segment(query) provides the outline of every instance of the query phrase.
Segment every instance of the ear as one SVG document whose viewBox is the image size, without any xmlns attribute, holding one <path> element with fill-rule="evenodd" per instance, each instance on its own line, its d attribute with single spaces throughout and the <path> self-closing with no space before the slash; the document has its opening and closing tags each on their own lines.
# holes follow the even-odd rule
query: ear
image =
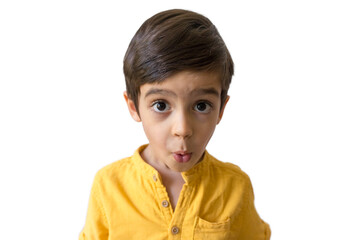
<svg viewBox="0 0 360 240">
<path fill-rule="evenodd" d="M 131 116 L 135 121 L 140 122 L 141 122 L 141 119 L 139 115 L 135 106 L 135 104 L 128 96 L 127 92 L 125 90 L 124 94 L 123 94 L 127 105 Z"/>
<path fill-rule="evenodd" d="M 230 96 L 227 96 L 227 97 L 223 105 L 221 110 L 220 111 L 217 122 L 217 124 L 219 124 L 222 118 L 224 111 L 225 108 L 230 98 Z"/>
</svg>

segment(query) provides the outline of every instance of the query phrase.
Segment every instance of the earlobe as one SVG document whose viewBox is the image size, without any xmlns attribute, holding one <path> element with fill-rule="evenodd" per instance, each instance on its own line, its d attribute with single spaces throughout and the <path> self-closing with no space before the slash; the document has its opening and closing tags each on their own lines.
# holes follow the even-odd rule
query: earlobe
<svg viewBox="0 0 360 240">
<path fill-rule="evenodd" d="M 230 96 L 227 96 L 227 97 L 222 107 L 222 109 L 221 109 L 218 117 L 217 124 L 219 124 L 223 116 L 224 112 L 224 110 L 230 98 Z"/>
<path fill-rule="evenodd" d="M 135 106 L 135 105 L 134 101 L 129 98 L 127 93 L 125 90 L 124 94 L 123 94 L 127 105 L 131 116 L 135 121 L 140 122 L 141 122 L 141 119 L 139 115 Z"/>
</svg>

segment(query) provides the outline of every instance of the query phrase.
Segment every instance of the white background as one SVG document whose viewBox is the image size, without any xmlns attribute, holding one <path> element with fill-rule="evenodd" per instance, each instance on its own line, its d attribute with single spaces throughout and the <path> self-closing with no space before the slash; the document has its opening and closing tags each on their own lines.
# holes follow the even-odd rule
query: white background
<svg viewBox="0 0 360 240">
<path fill-rule="evenodd" d="M 132 154 L 137 147 L 146 142 L 141 125 L 130 118 L 122 96 L 125 86 L 122 71 L 122 60 L 130 40 L 143 21 L 159 11 L 175 8 L 183 8 L 196 11 L 210 18 L 223 37 L 234 59 L 236 71 L 229 93 L 231 97 L 222 122 L 218 127 L 208 147 L 209 152 L 221 160 L 235 163 L 250 175 L 254 186 L 257 209 L 261 217 L 272 226 L 272 240 L 359 239 L 360 213 L 359 175 L 360 147 L 360 9 L 357 1 L 340 0 L 336 1 L 305 0 L 301 1 L 176 1 L 83 1 L 0 1 L 0 239 L 50 239 L 54 240 L 77 239 L 85 221 L 90 188 L 96 171 L 112 162 Z"/>
</svg>

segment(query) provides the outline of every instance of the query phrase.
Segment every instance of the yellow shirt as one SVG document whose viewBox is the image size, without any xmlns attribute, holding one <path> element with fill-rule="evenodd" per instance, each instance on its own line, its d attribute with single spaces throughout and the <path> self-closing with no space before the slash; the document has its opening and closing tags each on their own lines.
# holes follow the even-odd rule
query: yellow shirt
<svg viewBox="0 0 360 240">
<path fill-rule="evenodd" d="M 180 194 L 175 212 L 173 210 L 165 187 L 161 181 L 161 177 L 158 172 L 141 158 L 140 153 L 147 145 L 138 148 L 133 156 L 113 163 L 100 170 L 96 175 L 91 192 L 86 222 L 83 230 L 80 234 L 80 240 L 128 240 L 132 239 L 141 240 L 162 240 L 169 239 L 196 240 L 200 239 L 211 240 L 239 239 L 250 240 L 265 240 L 270 239 L 270 226 L 261 220 L 254 206 L 254 197 L 250 178 L 235 165 L 219 161 L 206 152 L 202 161 L 188 171 L 181 173 L 185 183 Z"/>
</svg>

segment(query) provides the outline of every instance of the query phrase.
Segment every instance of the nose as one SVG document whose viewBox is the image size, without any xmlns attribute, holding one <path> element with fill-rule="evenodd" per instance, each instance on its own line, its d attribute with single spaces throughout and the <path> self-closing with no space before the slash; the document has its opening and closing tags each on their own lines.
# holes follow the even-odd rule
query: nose
<svg viewBox="0 0 360 240">
<path fill-rule="evenodd" d="M 172 128 L 173 134 L 174 136 L 183 138 L 187 138 L 191 136 L 193 132 L 192 129 L 191 116 L 185 111 L 181 111 L 174 116 L 173 130 Z"/>
</svg>

